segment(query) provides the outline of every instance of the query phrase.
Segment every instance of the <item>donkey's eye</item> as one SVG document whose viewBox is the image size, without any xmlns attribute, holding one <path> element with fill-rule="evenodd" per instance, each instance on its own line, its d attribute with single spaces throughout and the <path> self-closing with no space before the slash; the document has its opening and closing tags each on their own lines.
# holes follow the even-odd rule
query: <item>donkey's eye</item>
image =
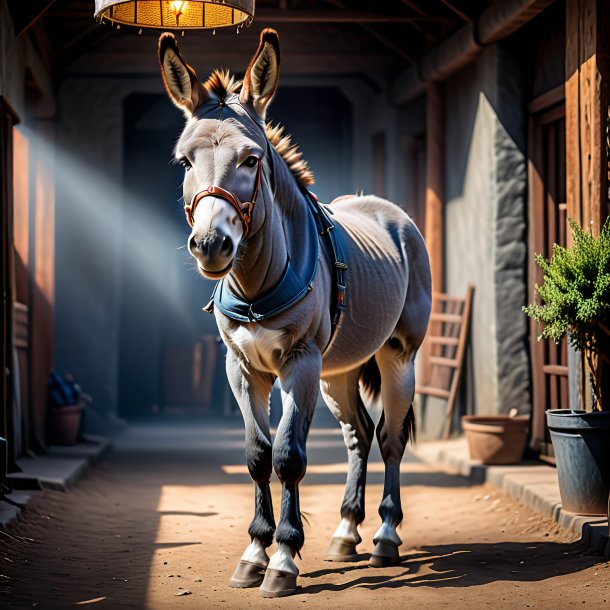
<svg viewBox="0 0 610 610">
<path fill-rule="evenodd" d="M 251 155 L 244 161 L 243 165 L 247 167 L 252 168 L 256 166 L 259 160 L 256 156 Z"/>
<path fill-rule="evenodd" d="M 188 171 L 193 167 L 188 159 L 189 158 L 184 157 L 177 160 L 183 166 L 186 171 Z"/>
</svg>

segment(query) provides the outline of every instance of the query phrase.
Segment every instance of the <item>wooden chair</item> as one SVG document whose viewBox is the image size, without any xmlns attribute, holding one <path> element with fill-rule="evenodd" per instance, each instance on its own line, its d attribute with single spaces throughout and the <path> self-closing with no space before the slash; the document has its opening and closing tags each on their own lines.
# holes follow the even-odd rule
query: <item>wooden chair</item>
<svg viewBox="0 0 610 610">
<path fill-rule="evenodd" d="M 474 286 L 469 285 L 464 298 L 453 296 L 443 293 L 432 293 L 432 311 L 427 335 L 422 349 L 423 363 L 420 370 L 421 382 L 416 385 L 416 393 L 428 396 L 433 396 L 447 400 L 447 405 L 442 436 L 445 440 L 449 437 L 458 388 L 461 376 L 468 337 Z"/>
</svg>

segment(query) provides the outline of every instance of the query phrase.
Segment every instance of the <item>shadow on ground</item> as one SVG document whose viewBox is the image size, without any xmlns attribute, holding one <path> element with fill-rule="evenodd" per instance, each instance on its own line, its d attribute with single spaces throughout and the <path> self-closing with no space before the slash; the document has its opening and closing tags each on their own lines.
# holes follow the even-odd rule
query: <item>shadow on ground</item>
<svg viewBox="0 0 610 610">
<path fill-rule="evenodd" d="M 397 574 L 389 576 L 385 574 L 369 575 L 368 555 L 360 555 L 358 563 L 339 567 L 335 563 L 332 567 L 301 574 L 303 586 L 299 592 L 305 594 L 316 594 L 326 591 L 341 591 L 355 587 L 361 587 L 373 590 L 424 586 L 437 588 L 477 586 L 500 581 L 525 582 L 543 581 L 554 576 L 574 573 L 598 563 L 600 559 L 590 554 L 582 543 L 578 542 L 565 544 L 553 542 L 532 543 L 504 542 L 498 543 L 455 544 L 429 546 L 402 556 L 400 564 L 393 569 Z M 332 575 L 338 571 L 355 577 L 348 582 L 337 584 L 308 582 L 309 580 Z"/>
</svg>

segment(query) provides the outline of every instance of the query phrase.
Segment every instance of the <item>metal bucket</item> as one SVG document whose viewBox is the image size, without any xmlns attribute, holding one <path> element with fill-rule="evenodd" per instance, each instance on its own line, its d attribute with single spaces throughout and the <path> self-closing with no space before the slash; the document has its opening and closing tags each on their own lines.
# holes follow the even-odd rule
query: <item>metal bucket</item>
<svg viewBox="0 0 610 610">
<path fill-rule="evenodd" d="M 557 409 L 546 411 L 547 422 L 550 432 L 555 454 L 562 504 L 565 511 L 583 515 L 607 515 L 610 487 L 610 412 L 587 412 L 579 410 Z"/>
</svg>

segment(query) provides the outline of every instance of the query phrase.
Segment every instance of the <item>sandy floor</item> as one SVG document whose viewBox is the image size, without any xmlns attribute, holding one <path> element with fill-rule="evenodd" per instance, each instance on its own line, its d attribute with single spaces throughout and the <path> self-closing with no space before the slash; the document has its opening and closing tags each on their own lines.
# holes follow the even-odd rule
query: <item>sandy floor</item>
<svg viewBox="0 0 610 610">
<path fill-rule="evenodd" d="M 67 608 L 79 604 L 97 608 L 203 609 L 219 607 L 230 608 L 313 608 L 519 608 L 610 607 L 610 568 L 568 534 L 492 488 L 466 485 L 463 479 L 444 474 L 412 460 L 403 463 L 403 501 L 407 520 L 401 529 L 403 559 L 399 566 L 382 569 L 369 568 L 367 562 L 378 520 L 376 511 L 381 492 L 381 465 L 374 453 L 367 493 L 367 519 L 362 529 L 361 561 L 351 564 L 329 564 L 322 560 L 337 522 L 345 468 L 341 440 L 334 430 L 313 430 L 309 450 L 311 467 L 302 488 L 302 509 L 308 518 L 298 594 L 279 600 L 263 600 L 256 590 L 233 590 L 226 583 L 248 541 L 246 530 L 252 512 L 252 487 L 243 471 L 242 431 L 234 426 L 226 428 L 201 424 L 132 428 L 109 458 L 69 493 L 46 492 L 31 506 L 19 524 L 3 537 L 0 553 L 0 608 Z"/>
</svg>

